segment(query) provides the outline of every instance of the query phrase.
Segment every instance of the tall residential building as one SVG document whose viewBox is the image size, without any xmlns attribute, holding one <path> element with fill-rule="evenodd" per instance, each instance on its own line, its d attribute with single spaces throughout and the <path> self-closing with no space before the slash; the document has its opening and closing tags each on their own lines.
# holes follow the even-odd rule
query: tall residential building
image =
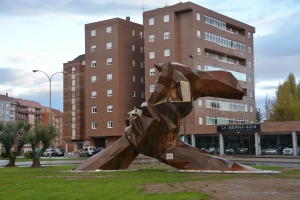
<svg viewBox="0 0 300 200">
<path fill-rule="evenodd" d="M 85 98 L 84 94 L 85 84 L 85 56 L 84 54 L 77 57 L 73 60 L 66 63 L 64 63 L 63 71 L 68 72 L 64 74 L 64 94 L 63 131 L 64 129 L 63 135 L 63 139 L 66 145 L 64 147 L 66 152 L 73 151 L 73 150 L 82 149 L 83 142 L 85 135 Z M 76 147 L 78 143 L 79 147 Z"/>
<path fill-rule="evenodd" d="M 108 146 L 124 134 L 125 127 L 131 124 L 127 113 L 137 108 L 145 101 L 144 94 L 144 30 L 142 25 L 118 18 L 87 24 L 85 26 L 85 62 L 86 60 L 85 74 L 85 141 L 89 141 L 87 144 L 98 146 Z"/>
<path fill-rule="evenodd" d="M 28 100 L 20 99 L 21 98 L 17 99 L 18 109 L 18 113 L 17 120 L 26 120 L 33 124 L 36 122 L 40 122 L 41 120 L 41 109 L 42 107 L 39 102 L 32 101 Z"/>
<path fill-rule="evenodd" d="M 56 127 L 58 131 L 58 135 L 52 142 L 53 147 L 60 147 L 64 148 L 63 143 L 64 141 L 62 135 L 63 137 L 63 112 L 59 111 L 61 110 L 54 109 L 52 108 L 51 110 L 52 124 Z M 41 112 L 41 119 L 40 123 L 44 125 L 49 124 L 50 110 L 50 108 L 48 107 L 42 107 Z"/>
<path fill-rule="evenodd" d="M 7 95 L 0 95 L 0 121 L 6 122 L 9 121 L 15 121 L 17 118 L 17 100 L 14 98 L 8 96 L 8 93 L 5 94 Z"/>
<path fill-rule="evenodd" d="M 208 97 L 195 100 L 195 107 L 186 120 L 187 126 L 195 126 L 195 134 L 199 134 L 205 126 L 221 124 L 249 124 L 255 122 L 255 105 L 254 82 L 254 66 L 253 35 L 255 32 L 255 28 L 246 24 L 210 10 L 190 2 L 186 2 L 164 7 L 149 11 L 143 13 L 143 21 L 145 33 L 145 53 L 146 99 L 148 99 L 153 91 L 159 74 L 154 67 L 154 63 L 167 61 L 178 62 L 200 70 L 223 70 L 231 72 L 238 80 L 245 92 L 243 100 L 232 100 Z M 211 143 L 218 143 L 216 141 Z"/>
</svg>

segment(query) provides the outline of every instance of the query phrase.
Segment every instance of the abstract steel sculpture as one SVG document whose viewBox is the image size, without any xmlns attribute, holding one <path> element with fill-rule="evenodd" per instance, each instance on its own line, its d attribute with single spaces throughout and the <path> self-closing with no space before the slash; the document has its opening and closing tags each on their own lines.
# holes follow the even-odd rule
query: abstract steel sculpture
<svg viewBox="0 0 300 200">
<path fill-rule="evenodd" d="M 202 151 L 181 141 L 178 135 L 180 128 L 180 120 L 187 116 L 191 111 L 193 107 L 194 100 L 198 98 L 207 96 L 242 100 L 244 94 L 243 90 L 236 79 L 230 72 L 220 71 L 203 71 L 190 68 L 178 63 L 163 62 L 155 64 L 156 69 L 161 73 L 159 77 L 154 91 L 148 101 L 142 104 L 136 118 L 132 120 L 132 125 L 125 128 L 125 135 L 108 148 L 85 161 L 74 170 L 78 171 L 95 170 L 99 169 L 106 170 L 114 170 L 127 169 L 139 153 L 155 158 L 178 169 L 191 170 L 196 170 L 247 171 L 255 169 L 226 160 L 215 156 L 209 155 Z"/>
</svg>

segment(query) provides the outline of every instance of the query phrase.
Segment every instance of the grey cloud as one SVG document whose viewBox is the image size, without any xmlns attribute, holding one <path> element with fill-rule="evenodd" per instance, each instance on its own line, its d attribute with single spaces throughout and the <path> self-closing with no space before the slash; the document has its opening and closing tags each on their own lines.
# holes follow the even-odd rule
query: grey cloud
<svg viewBox="0 0 300 200">
<path fill-rule="evenodd" d="M 117 3 L 108 1 L 102 1 L 102 3 L 98 3 L 81 0 L 60 1 L 59 3 L 55 0 L 48 0 L 42 1 L 34 0 L 30 1 L 24 0 L 19 0 L 17 4 L 15 1 L 0 1 L 0 15 L 28 16 L 32 16 L 52 14 L 63 15 L 71 14 L 82 15 L 103 15 L 103 13 L 110 15 L 118 15 L 118 16 L 126 14 L 128 15 L 133 13 L 139 10 L 142 12 L 142 7 L 134 5 L 126 5 L 121 3 Z"/>
<path fill-rule="evenodd" d="M 255 45 L 256 54 L 259 54 L 273 57 L 286 56 L 300 55 L 299 35 L 300 29 L 300 11 L 299 11 L 287 17 L 282 19 L 281 24 L 277 26 L 277 29 L 273 33 L 262 36 L 255 37 L 254 43 Z"/>
<path fill-rule="evenodd" d="M 256 86 L 256 90 L 258 88 L 262 90 L 276 90 L 278 86 Z"/>
</svg>

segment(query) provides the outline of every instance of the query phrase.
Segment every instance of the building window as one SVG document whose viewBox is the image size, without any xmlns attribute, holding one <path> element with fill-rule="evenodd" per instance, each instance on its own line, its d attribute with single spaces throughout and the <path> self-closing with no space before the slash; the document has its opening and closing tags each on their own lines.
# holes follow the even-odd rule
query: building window
<svg viewBox="0 0 300 200">
<path fill-rule="evenodd" d="M 132 36 L 134 36 L 134 30 L 132 30 Z"/>
<path fill-rule="evenodd" d="M 145 93 L 141 92 L 141 98 L 144 98 L 144 94 Z"/>
<path fill-rule="evenodd" d="M 200 14 L 198 12 L 196 15 L 197 20 L 200 21 Z"/>
<path fill-rule="evenodd" d="M 250 96 L 252 99 L 253 95 L 253 91 L 250 91 Z"/>
<path fill-rule="evenodd" d="M 248 32 L 248 38 L 251 38 L 251 34 L 252 33 Z"/>
<path fill-rule="evenodd" d="M 75 74 L 75 67 L 72 67 L 72 74 Z"/>
<path fill-rule="evenodd" d="M 132 51 L 135 51 L 135 45 L 132 45 Z"/>
<path fill-rule="evenodd" d="M 72 86 L 75 86 L 75 79 L 72 79 Z"/>
<path fill-rule="evenodd" d="M 113 121 L 108 121 L 107 124 L 107 128 L 113 128 Z"/>
<path fill-rule="evenodd" d="M 112 79 L 112 74 L 107 74 L 107 81 L 111 81 Z"/>
<path fill-rule="evenodd" d="M 112 65 L 112 58 L 107 58 L 107 65 Z"/>
<path fill-rule="evenodd" d="M 149 57 L 150 59 L 154 59 L 155 57 L 155 52 L 149 52 Z"/>
<path fill-rule="evenodd" d="M 112 105 L 108 105 L 107 108 L 107 112 L 113 112 L 113 106 Z"/>
<path fill-rule="evenodd" d="M 143 77 L 141 77 L 141 83 L 145 82 L 144 81 Z"/>
<path fill-rule="evenodd" d="M 96 30 L 91 30 L 91 34 L 92 38 L 94 36 L 96 36 Z"/>
<path fill-rule="evenodd" d="M 254 107 L 250 106 L 250 112 L 253 112 L 253 108 Z"/>
<path fill-rule="evenodd" d="M 201 33 L 198 29 L 197 32 L 197 38 L 201 38 Z"/>
<path fill-rule="evenodd" d="M 143 53 L 143 47 L 140 47 L 140 53 Z"/>
<path fill-rule="evenodd" d="M 201 48 L 197 48 L 197 55 L 201 55 Z"/>
<path fill-rule="evenodd" d="M 96 45 L 92 45 L 91 48 L 91 52 L 95 52 L 96 50 Z"/>
<path fill-rule="evenodd" d="M 155 85 L 150 85 L 150 92 L 154 92 L 155 88 Z"/>
<path fill-rule="evenodd" d="M 133 97 L 136 97 L 136 94 L 134 90 L 133 93 Z"/>
<path fill-rule="evenodd" d="M 112 42 L 109 42 L 106 44 L 107 48 L 108 49 L 112 49 Z"/>
<path fill-rule="evenodd" d="M 72 104 L 72 111 L 75 111 L 76 107 L 75 104 Z"/>
<path fill-rule="evenodd" d="M 248 52 L 251 53 L 251 47 L 248 47 Z"/>
<path fill-rule="evenodd" d="M 97 122 L 92 122 L 92 129 L 97 129 Z"/>
<path fill-rule="evenodd" d="M 153 35 L 149 35 L 149 42 L 154 42 L 154 40 L 155 36 Z"/>
<path fill-rule="evenodd" d="M 169 22 L 169 15 L 164 15 L 164 22 Z"/>
<path fill-rule="evenodd" d="M 154 18 L 149 18 L 149 23 L 150 27 L 152 25 L 154 25 Z"/>
<path fill-rule="evenodd" d="M 76 94 L 74 90 L 72 93 L 72 98 L 75 98 L 76 96 Z"/>
<path fill-rule="evenodd" d="M 203 121 L 202 117 L 199 117 L 199 124 L 202 125 L 203 123 Z"/>
<path fill-rule="evenodd" d="M 170 33 L 168 32 L 164 32 L 164 37 L 165 41 L 166 39 L 170 39 Z"/>
<path fill-rule="evenodd" d="M 144 32 L 140 31 L 140 38 L 143 38 L 143 33 Z"/>
<path fill-rule="evenodd" d="M 202 69 L 201 65 L 198 64 L 197 67 L 198 70 L 201 70 Z"/>
<path fill-rule="evenodd" d="M 251 68 L 252 68 L 252 64 L 250 60 L 248 63 L 248 67 Z"/>
<path fill-rule="evenodd" d="M 198 106 L 201 107 L 202 107 L 202 100 L 198 100 Z"/>
<path fill-rule="evenodd" d="M 133 76 L 133 82 L 135 82 L 135 76 Z"/>
<path fill-rule="evenodd" d="M 92 60 L 91 63 L 91 67 L 96 67 L 96 60 Z"/>
<path fill-rule="evenodd" d="M 164 51 L 164 55 L 165 57 L 170 56 L 170 49 L 165 49 Z"/>
<path fill-rule="evenodd" d="M 156 75 L 155 74 L 155 68 L 150 68 L 150 76 Z"/>
<path fill-rule="evenodd" d="M 135 66 L 135 60 L 132 60 L 132 66 Z"/>
<path fill-rule="evenodd" d="M 97 113 L 97 107 L 92 107 L 91 110 L 92 113 Z"/>
<path fill-rule="evenodd" d="M 252 82 L 252 76 L 249 76 L 249 82 Z"/>
<path fill-rule="evenodd" d="M 142 69 L 143 67 L 143 62 L 140 62 L 140 65 Z"/>
<path fill-rule="evenodd" d="M 106 33 L 109 34 L 112 32 L 112 28 L 110 27 L 106 27 Z"/>
<path fill-rule="evenodd" d="M 92 91 L 91 96 L 92 98 L 96 98 L 97 96 L 97 91 Z"/>
<path fill-rule="evenodd" d="M 91 82 L 94 83 L 96 82 L 97 78 L 96 76 L 91 76 Z"/>
<path fill-rule="evenodd" d="M 107 96 L 109 97 L 113 95 L 113 91 L 110 89 L 111 90 L 107 90 Z"/>
</svg>

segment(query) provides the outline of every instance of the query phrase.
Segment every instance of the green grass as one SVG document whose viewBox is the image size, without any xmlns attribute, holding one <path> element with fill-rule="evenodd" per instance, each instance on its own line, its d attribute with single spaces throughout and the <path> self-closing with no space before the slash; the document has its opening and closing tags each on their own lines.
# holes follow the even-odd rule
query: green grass
<svg viewBox="0 0 300 200">
<path fill-rule="evenodd" d="M 147 184 L 167 184 L 168 187 L 173 187 L 177 183 L 188 182 L 191 184 L 196 181 L 216 180 L 240 178 L 260 178 L 262 175 L 234 174 L 208 174 L 186 173 L 171 173 L 166 170 L 175 169 L 163 164 L 132 164 L 129 169 L 139 169 L 134 171 L 116 172 L 68 172 L 76 165 L 43 167 L 34 169 L 30 168 L 21 168 L 17 167 L 9 168 L 0 168 L 0 181 L 1 185 L 0 194 L 0 199 L 29 199 L 33 200 L 38 199 L 66 199 L 70 200 L 83 199 L 128 199 L 132 200 L 139 199 L 162 199 L 166 200 L 171 199 L 184 199 L 195 200 L 201 199 L 205 200 L 211 197 L 204 193 L 191 190 L 187 188 L 181 192 L 167 193 L 162 194 L 156 193 L 147 194 L 143 193 L 143 188 L 147 187 Z M 262 177 L 275 178 L 300 178 L 300 170 L 285 170 L 284 174 L 276 175 L 265 175 Z M 263 167 L 264 170 L 282 169 L 283 168 Z"/>
</svg>

